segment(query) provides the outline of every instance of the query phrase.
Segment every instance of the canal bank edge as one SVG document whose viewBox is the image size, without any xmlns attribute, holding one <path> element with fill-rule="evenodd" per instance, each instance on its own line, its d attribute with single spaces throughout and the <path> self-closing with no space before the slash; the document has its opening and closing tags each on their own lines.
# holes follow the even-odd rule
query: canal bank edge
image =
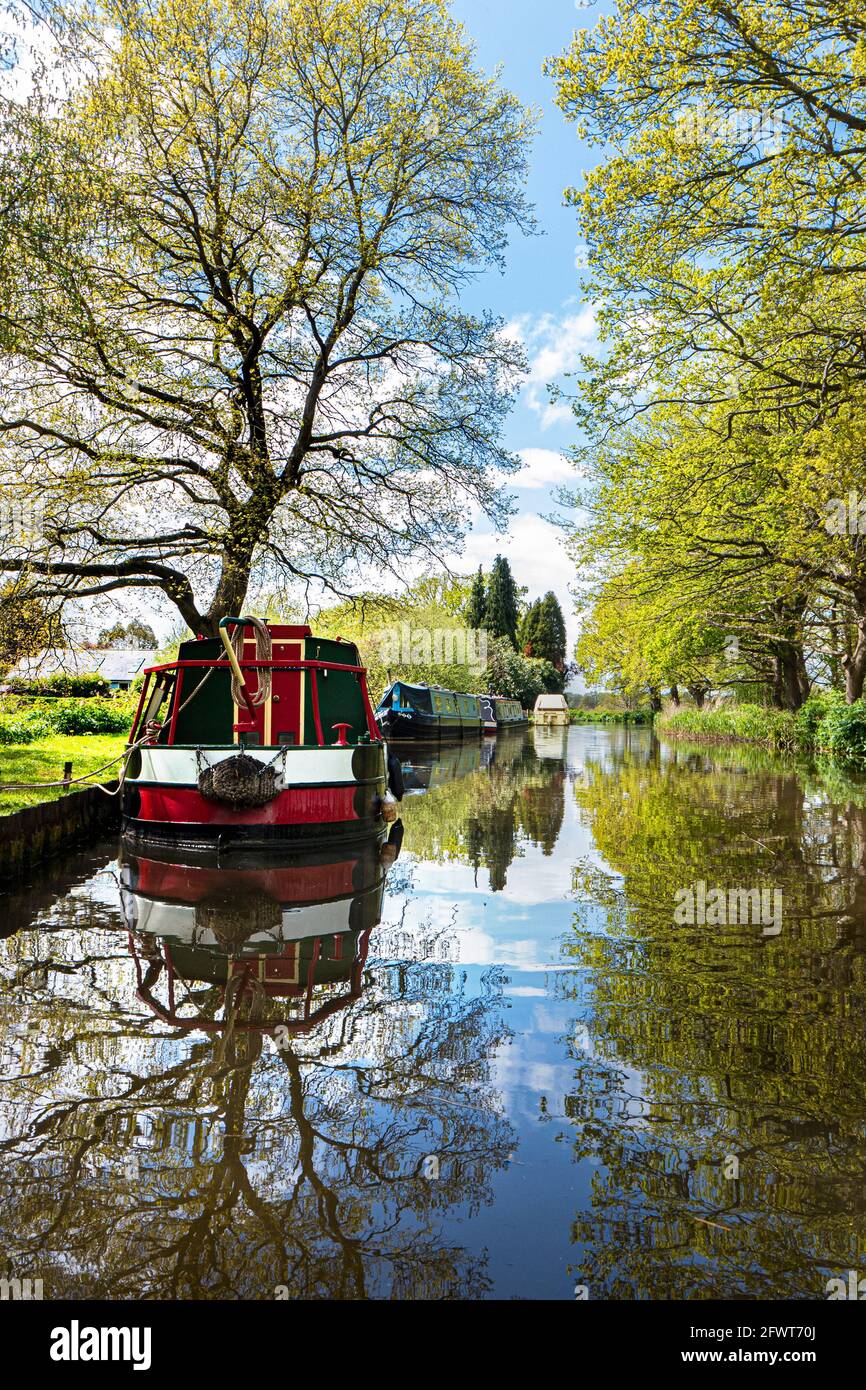
<svg viewBox="0 0 866 1390">
<path fill-rule="evenodd" d="M 120 810 L 117 797 L 108 795 L 97 787 L 91 787 L 0 817 L 0 885 L 15 881 L 33 867 L 68 847 L 97 836 L 101 831 L 119 828 Z M 110 790 L 116 790 L 117 782 L 107 784 Z"/>
</svg>

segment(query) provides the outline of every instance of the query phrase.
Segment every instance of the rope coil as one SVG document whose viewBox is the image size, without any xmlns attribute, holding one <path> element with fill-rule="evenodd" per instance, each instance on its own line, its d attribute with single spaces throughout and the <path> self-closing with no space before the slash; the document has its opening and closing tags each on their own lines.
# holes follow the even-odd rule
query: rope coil
<svg viewBox="0 0 866 1390">
<path fill-rule="evenodd" d="M 256 654 L 256 661 L 272 661 L 272 637 L 266 625 L 260 618 L 249 616 L 244 619 L 244 626 L 252 626 L 255 632 Z M 272 690 L 272 674 L 269 668 L 258 667 L 256 672 L 258 684 L 255 693 L 247 696 L 253 706 L 260 707 L 270 699 Z M 238 625 L 232 634 L 231 645 L 239 664 L 242 665 L 244 657 L 244 627 Z M 244 701 L 244 691 L 239 685 L 233 672 L 231 684 L 232 697 L 235 705 L 240 706 Z"/>
</svg>

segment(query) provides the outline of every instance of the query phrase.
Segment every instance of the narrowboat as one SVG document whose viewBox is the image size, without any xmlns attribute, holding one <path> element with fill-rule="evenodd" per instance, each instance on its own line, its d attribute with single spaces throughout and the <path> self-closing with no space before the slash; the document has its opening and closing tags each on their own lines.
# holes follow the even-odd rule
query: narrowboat
<svg viewBox="0 0 866 1390">
<path fill-rule="evenodd" d="M 505 697 L 489 695 L 479 697 L 483 729 L 484 734 L 494 735 L 504 728 L 514 728 L 528 723 L 519 700 Z"/>
<path fill-rule="evenodd" d="M 371 834 L 396 815 L 395 798 L 388 789 L 388 755 L 374 715 L 357 649 L 352 643 L 315 637 L 308 626 L 266 623 L 254 618 L 226 617 L 216 639 L 200 638 L 182 643 L 176 660 L 147 668 L 131 736 L 122 790 L 122 830 L 127 845 L 182 845 L 189 854 L 219 855 L 227 851 L 277 849 L 289 843 L 316 844 Z"/>
<path fill-rule="evenodd" d="M 395 681 L 387 688 L 376 710 L 376 720 L 387 741 L 434 742 L 452 742 L 468 739 L 481 738 L 482 722 L 478 695 L 459 693 L 425 685 L 415 685 L 402 681 Z"/>
<path fill-rule="evenodd" d="M 359 996 L 371 932 L 381 919 L 385 878 L 399 851 L 403 828 L 399 820 L 391 828 L 352 847 L 341 843 L 330 850 L 282 855 L 276 864 L 249 856 L 230 869 L 179 862 L 167 851 L 149 850 L 147 857 L 124 850 L 120 862 L 121 906 L 136 967 L 138 998 L 171 1027 L 217 1031 L 228 1028 L 273 1030 L 278 1024 L 292 1033 L 304 1032 Z M 250 1022 L 232 1012 L 231 1003 L 256 996 L 278 1006 L 258 1009 Z M 225 999 L 217 1003 L 189 988 L 196 984 L 222 985 Z"/>
</svg>

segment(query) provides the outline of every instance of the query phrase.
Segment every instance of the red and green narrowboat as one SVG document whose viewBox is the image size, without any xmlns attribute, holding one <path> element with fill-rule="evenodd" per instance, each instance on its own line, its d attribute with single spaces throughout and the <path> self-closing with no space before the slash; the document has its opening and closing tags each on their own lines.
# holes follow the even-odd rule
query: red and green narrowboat
<svg viewBox="0 0 866 1390">
<path fill-rule="evenodd" d="M 289 843 L 313 844 L 374 834 L 396 811 L 388 784 L 388 753 L 375 719 L 357 649 L 351 642 L 315 637 L 309 627 L 230 617 L 220 624 L 220 637 L 182 642 L 177 659 L 147 669 L 132 733 L 122 795 L 124 839 L 130 845 L 181 845 L 190 853 L 277 849 Z"/>
</svg>

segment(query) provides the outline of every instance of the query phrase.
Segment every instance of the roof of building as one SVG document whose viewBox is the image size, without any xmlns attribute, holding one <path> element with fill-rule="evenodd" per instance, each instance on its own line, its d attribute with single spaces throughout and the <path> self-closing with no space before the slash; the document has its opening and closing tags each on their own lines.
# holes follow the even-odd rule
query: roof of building
<svg viewBox="0 0 866 1390">
<path fill-rule="evenodd" d="M 45 649 L 36 655 L 20 659 L 5 677 L 6 682 L 34 680 L 60 673 L 70 675 L 98 674 L 109 682 L 131 682 L 155 657 L 155 652 L 149 650 L 94 648 L 90 649 Z"/>
<path fill-rule="evenodd" d="M 567 700 L 563 694 L 542 694 L 537 697 L 535 705 L 535 710 L 568 710 Z"/>
</svg>

